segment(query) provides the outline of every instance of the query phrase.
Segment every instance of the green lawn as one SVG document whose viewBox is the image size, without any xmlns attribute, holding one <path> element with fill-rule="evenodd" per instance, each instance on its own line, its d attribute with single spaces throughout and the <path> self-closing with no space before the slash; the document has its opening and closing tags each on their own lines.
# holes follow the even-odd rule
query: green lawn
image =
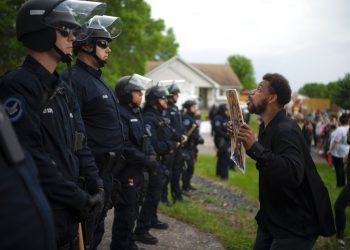
<svg viewBox="0 0 350 250">
<path fill-rule="evenodd" d="M 178 203 L 174 206 L 170 208 L 161 206 L 161 210 L 166 213 L 177 218 L 194 225 L 204 231 L 214 234 L 222 243 L 228 249 L 251 249 L 255 238 L 256 224 L 254 219 L 254 215 L 243 211 L 235 211 L 231 213 L 220 213 L 206 209 L 199 203 L 187 198 L 184 203 Z M 230 171 L 229 181 L 222 181 L 215 176 L 216 157 L 212 155 L 205 155 L 201 154 L 196 164 L 196 174 L 206 177 L 233 188 L 238 188 L 248 197 L 253 201 L 258 202 L 258 175 L 254 161 L 247 157 L 247 170 L 245 175 L 238 171 Z M 319 172 L 327 187 L 333 204 L 341 190 L 335 187 L 335 173 L 327 164 L 318 164 L 317 167 Z M 321 237 L 317 242 L 314 249 L 338 249 L 335 243 L 334 237 L 330 238 L 325 238 Z M 350 223 L 347 224 L 346 231 L 346 235 L 350 235 Z M 350 212 L 347 210 L 347 217 L 350 218 Z"/>
</svg>

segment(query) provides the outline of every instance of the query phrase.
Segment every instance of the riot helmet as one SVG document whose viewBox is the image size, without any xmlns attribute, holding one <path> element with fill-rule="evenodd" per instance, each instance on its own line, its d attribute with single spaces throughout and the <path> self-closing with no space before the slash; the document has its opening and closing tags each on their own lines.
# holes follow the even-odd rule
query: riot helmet
<svg viewBox="0 0 350 250">
<path fill-rule="evenodd" d="M 224 113 L 225 115 L 225 111 L 228 110 L 228 105 L 226 104 L 220 104 L 218 108 L 218 112 L 223 115 Z"/>
<path fill-rule="evenodd" d="M 180 83 L 184 83 L 186 81 L 184 80 L 160 80 L 157 84 L 163 86 L 167 88 L 170 94 L 176 95 L 180 93 L 181 92 L 179 86 Z"/>
<path fill-rule="evenodd" d="M 180 93 L 180 89 L 179 87 L 175 82 L 174 80 L 174 83 L 170 85 L 168 89 L 169 93 L 173 94 L 174 95 L 178 95 Z"/>
<path fill-rule="evenodd" d="M 82 30 L 77 37 L 75 42 L 73 43 L 74 49 L 74 53 L 76 54 L 81 51 L 94 57 L 96 60 L 100 68 L 104 66 L 107 62 L 107 60 L 103 60 L 97 56 L 96 51 L 96 44 L 103 48 L 109 47 L 108 43 L 100 44 L 98 40 L 104 40 L 110 42 L 115 38 L 120 35 L 121 31 L 121 20 L 119 17 L 103 15 L 103 16 L 96 15 L 87 22 L 87 23 L 82 26 Z M 92 49 L 90 52 L 82 47 L 88 45 L 92 45 Z"/>
<path fill-rule="evenodd" d="M 146 92 L 145 97 L 147 105 L 152 105 L 158 101 L 158 99 L 167 99 L 170 95 L 168 90 L 163 86 L 156 85 L 147 89 Z"/>
<path fill-rule="evenodd" d="M 54 49 L 62 57 L 62 61 L 69 63 L 73 56 L 64 54 L 55 44 L 56 42 L 56 30 L 68 36 L 71 31 L 76 36 L 80 30 L 80 26 L 93 16 L 99 13 L 103 14 L 106 7 L 105 3 L 76 0 L 28 0 L 20 8 L 16 20 L 16 31 L 17 39 L 23 43 L 25 47 L 40 52 L 48 51 Z"/>
<path fill-rule="evenodd" d="M 183 109 L 187 110 L 187 112 L 189 112 L 191 107 L 195 105 L 197 105 L 196 101 L 192 100 L 189 100 L 185 101 L 182 105 Z"/>
<path fill-rule="evenodd" d="M 121 103 L 126 104 L 131 104 L 132 102 L 132 92 L 135 91 L 140 91 L 145 90 L 146 86 L 152 82 L 152 79 L 136 74 L 131 75 L 133 76 L 124 76 L 120 78 L 117 82 L 116 88 L 115 89 L 115 93 Z"/>
</svg>

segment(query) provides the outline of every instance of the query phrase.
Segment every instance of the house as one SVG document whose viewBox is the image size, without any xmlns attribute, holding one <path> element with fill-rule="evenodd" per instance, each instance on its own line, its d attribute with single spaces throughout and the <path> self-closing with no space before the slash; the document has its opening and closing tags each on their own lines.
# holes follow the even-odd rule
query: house
<svg viewBox="0 0 350 250">
<path fill-rule="evenodd" d="M 234 88 L 238 90 L 241 89 L 242 85 L 234 72 L 228 64 L 189 64 L 178 56 L 176 56 L 165 62 L 153 61 L 147 62 L 146 67 L 146 76 L 157 82 L 161 80 L 185 80 L 179 83 L 178 83 L 181 90 L 181 94 L 178 103 L 179 107 L 185 101 L 189 99 L 194 99 L 199 101 L 199 108 L 203 109 L 207 109 L 214 104 L 217 104 L 226 102 L 225 90 Z"/>
</svg>

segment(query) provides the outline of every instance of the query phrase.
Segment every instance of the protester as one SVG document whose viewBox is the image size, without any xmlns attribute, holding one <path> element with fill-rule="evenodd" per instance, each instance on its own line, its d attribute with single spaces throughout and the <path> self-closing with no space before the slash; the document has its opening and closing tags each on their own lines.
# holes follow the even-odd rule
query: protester
<svg viewBox="0 0 350 250">
<path fill-rule="evenodd" d="M 330 147 L 330 151 L 332 156 L 332 162 L 335 169 L 336 177 L 336 186 L 339 187 L 343 187 L 345 184 L 345 177 L 344 164 L 343 160 L 347 155 L 349 151 L 349 146 L 347 143 L 347 134 L 349 127 L 348 123 L 349 119 L 348 115 L 346 114 L 342 114 L 339 118 L 339 125 L 331 135 Z"/>
<path fill-rule="evenodd" d="M 312 249 L 318 235 L 329 236 L 334 234 L 334 226 L 331 206 L 327 191 L 317 171 L 299 127 L 292 119 L 288 118 L 284 106 L 291 100 L 291 90 L 288 82 L 281 74 L 266 74 L 255 90 L 250 93 L 247 104 L 250 112 L 260 115 L 262 120 L 257 141 L 253 132 L 247 124 L 243 124 L 239 130 L 238 137 L 242 141 L 248 155 L 256 161 L 256 166 L 259 172 L 259 194 L 260 208 L 256 217 L 258 228 L 254 249 Z M 233 131 L 232 126 L 228 129 Z"/>
<path fill-rule="evenodd" d="M 336 235 L 337 241 L 341 246 L 345 247 L 344 234 L 345 229 L 346 221 L 345 209 L 350 205 L 350 159 L 348 156 L 347 161 L 347 183 L 346 185 L 339 195 L 334 205 L 335 217 Z M 347 143 L 350 144 L 350 128 L 347 133 Z"/>
</svg>

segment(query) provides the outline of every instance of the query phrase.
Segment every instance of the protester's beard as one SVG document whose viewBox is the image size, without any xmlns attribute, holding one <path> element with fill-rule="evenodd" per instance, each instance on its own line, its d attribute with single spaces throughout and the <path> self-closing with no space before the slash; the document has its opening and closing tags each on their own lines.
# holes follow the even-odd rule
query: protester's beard
<svg viewBox="0 0 350 250">
<path fill-rule="evenodd" d="M 255 105 L 252 101 L 251 99 L 250 101 L 250 105 L 248 105 L 248 109 L 250 113 L 253 113 L 259 115 L 265 112 L 268 104 L 268 100 L 267 99 L 263 99 L 261 102 Z"/>
</svg>

